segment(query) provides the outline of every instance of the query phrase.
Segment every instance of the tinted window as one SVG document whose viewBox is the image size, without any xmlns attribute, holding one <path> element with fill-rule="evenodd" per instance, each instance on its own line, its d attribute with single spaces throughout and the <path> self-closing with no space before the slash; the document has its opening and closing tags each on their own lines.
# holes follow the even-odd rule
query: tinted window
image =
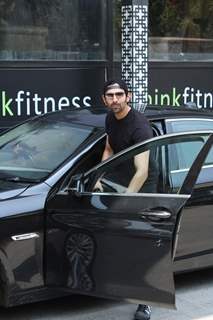
<svg viewBox="0 0 213 320">
<path fill-rule="evenodd" d="M 213 130 L 213 119 L 205 119 L 199 118 L 201 119 L 182 118 L 184 119 L 176 119 L 166 120 L 167 131 L 170 132 L 182 132 L 186 131 L 203 130 Z"/>
<path fill-rule="evenodd" d="M 32 180 L 42 179 L 48 175 L 63 162 L 76 151 L 76 149 L 96 130 L 93 128 L 81 125 L 75 125 L 68 122 L 50 120 L 41 118 L 41 119 L 28 122 L 15 128 L 0 136 L 0 171 L 1 175 L 10 175 L 22 178 L 29 178 Z"/>
<path fill-rule="evenodd" d="M 213 130 L 213 119 L 178 119 L 168 120 L 166 122 L 168 132 L 173 132 L 171 133 L 179 132 L 183 132 L 199 130 Z M 191 157 L 194 158 L 194 154 L 196 154 L 196 148 L 193 144 L 193 146 L 186 146 L 190 149 L 188 149 L 188 153 L 185 153 L 185 156 L 182 156 L 179 160 L 178 168 L 180 169 L 184 169 L 189 167 L 189 163 L 191 163 Z M 213 162 L 213 153 L 211 152 L 210 152 L 205 162 L 205 164 L 212 164 Z M 183 144 L 181 147 L 183 150 L 185 147 Z"/>
<path fill-rule="evenodd" d="M 186 175 L 190 166 L 192 162 L 195 158 L 200 147 L 203 142 L 199 140 L 199 142 L 188 144 L 180 144 L 176 147 L 180 150 L 176 150 L 173 146 L 168 152 L 170 153 L 170 169 L 172 180 L 172 185 L 177 186 L 179 185 L 179 179 L 181 179 L 182 175 Z M 213 130 L 213 120 L 209 119 L 174 119 L 172 120 L 167 120 L 166 123 L 168 132 L 174 132 L 172 133 L 179 132 L 201 130 Z M 210 179 L 212 180 L 211 175 L 209 169 L 212 172 L 213 164 L 213 149 L 211 149 L 206 159 L 201 173 L 198 179 L 198 183 L 205 180 L 206 181 Z M 209 171 L 209 175 L 205 172 Z M 179 156 L 176 155 L 179 154 Z"/>
<path fill-rule="evenodd" d="M 190 148 L 195 148 L 194 156 L 190 158 L 189 167 L 191 167 L 197 155 L 203 146 L 209 135 L 195 135 L 185 136 L 184 136 L 161 139 L 158 141 L 147 143 L 146 145 L 139 147 L 131 148 L 131 151 L 127 151 L 120 156 L 118 154 L 109 164 L 103 165 L 101 167 L 98 171 L 96 179 L 91 185 L 89 181 L 85 183 L 86 191 L 92 191 L 95 186 L 98 179 L 99 179 L 102 185 L 104 192 L 117 193 L 131 192 L 128 189 L 135 174 L 138 176 L 136 185 L 140 187 L 134 192 L 143 193 L 154 193 L 158 192 L 163 193 L 178 193 L 188 172 L 187 170 L 183 170 L 180 174 L 177 175 L 173 164 L 174 164 L 173 159 L 178 158 L 179 159 L 187 154 Z M 144 168 L 144 158 L 140 156 L 143 155 L 149 151 L 149 168 L 148 177 L 145 183 L 140 185 L 141 179 L 143 179 L 143 174 L 140 173 L 140 166 Z M 139 157 L 142 162 L 138 166 L 136 171 L 135 161 L 135 157 Z M 175 149 L 175 153 L 171 151 Z M 165 171 L 166 173 L 166 179 L 165 176 Z"/>
</svg>

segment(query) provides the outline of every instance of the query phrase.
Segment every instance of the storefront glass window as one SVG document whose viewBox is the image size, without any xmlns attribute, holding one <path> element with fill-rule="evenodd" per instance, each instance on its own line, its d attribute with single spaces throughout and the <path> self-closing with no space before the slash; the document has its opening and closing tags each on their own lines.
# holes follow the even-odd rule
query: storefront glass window
<svg viewBox="0 0 213 320">
<path fill-rule="evenodd" d="M 149 52 L 150 60 L 161 60 L 184 61 L 213 60 L 213 0 L 154 0 L 149 2 Z"/>
<path fill-rule="evenodd" d="M 113 0 L 113 45 L 114 51 L 113 49 L 114 57 L 114 61 L 120 61 L 121 59 L 121 27 L 122 23 L 121 16 L 121 12 L 122 0 Z"/>
<path fill-rule="evenodd" d="M 105 60 L 106 56 L 106 0 L 17 0 L 0 0 L 0 60 Z"/>
<path fill-rule="evenodd" d="M 154 61 L 206 61 L 213 60 L 213 0 L 149 0 L 149 60 Z M 114 60 L 117 61 L 121 60 L 121 0 L 114 0 L 114 13 L 113 17 L 114 25 Z"/>
</svg>

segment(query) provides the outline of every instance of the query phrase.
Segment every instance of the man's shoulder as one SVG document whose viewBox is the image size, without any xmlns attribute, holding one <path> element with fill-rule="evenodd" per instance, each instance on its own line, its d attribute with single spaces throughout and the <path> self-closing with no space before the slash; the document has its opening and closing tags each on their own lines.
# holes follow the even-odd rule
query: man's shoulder
<svg viewBox="0 0 213 320">
<path fill-rule="evenodd" d="M 133 110 L 133 115 L 134 119 L 132 127 L 135 143 L 140 142 L 142 141 L 150 138 L 153 137 L 153 132 L 150 124 L 144 113 L 141 112 L 136 110 Z"/>
<path fill-rule="evenodd" d="M 106 124 L 111 123 L 113 119 L 113 115 L 112 111 L 109 111 L 106 115 L 105 122 Z"/>
<path fill-rule="evenodd" d="M 112 127 L 114 120 L 113 122 L 114 118 L 113 113 L 112 111 L 109 111 L 106 116 L 105 121 L 105 127 L 106 129 L 110 127 Z"/>
<path fill-rule="evenodd" d="M 148 120 L 145 115 L 145 114 L 137 110 L 132 108 L 131 111 L 133 116 L 136 122 L 137 120 L 140 124 L 142 122 L 145 123 L 143 122 L 147 123 L 148 121 Z"/>
<path fill-rule="evenodd" d="M 139 117 L 146 118 L 145 114 L 143 112 L 136 110 L 138 109 L 131 108 L 132 113 L 137 116 Z"/>
<path fill-rule="evenodd" d="M 113 113 L 111 110 L 107 112 L 106 117 L 107 120 L 110 119 L 114 118 Z"/>
</svg>

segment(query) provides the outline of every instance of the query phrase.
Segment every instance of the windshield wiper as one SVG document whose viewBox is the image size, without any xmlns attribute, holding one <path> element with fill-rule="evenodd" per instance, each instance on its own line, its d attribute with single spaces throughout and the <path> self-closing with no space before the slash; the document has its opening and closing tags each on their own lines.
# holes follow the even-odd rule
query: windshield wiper
<svg viewBox="0 0 213 320">
<path fill-rule="evenodd" d="M 41 181 L 38 179 L 33 179 L 22 177 L 17 176 L 13 176 L 7 173 L 3 172 L 1 172 L 0 175 L 0 180 L 3 181 L 13 182 L 22 183 L 37 183 Z"/>
</svg>

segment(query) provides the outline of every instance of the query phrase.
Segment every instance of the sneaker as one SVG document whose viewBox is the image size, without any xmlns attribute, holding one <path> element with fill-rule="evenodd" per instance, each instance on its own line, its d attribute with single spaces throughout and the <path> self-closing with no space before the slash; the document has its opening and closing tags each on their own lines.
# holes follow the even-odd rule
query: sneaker
<svg viewBox="0 0 213 320">
<path fill-rule="evenodd" d="M 134 317 L 134 320 L 150 320 L 151 316 L 151 308 L 149 306 L 145 305 L 143 305 L 139 304 Z"/>
</svg>

